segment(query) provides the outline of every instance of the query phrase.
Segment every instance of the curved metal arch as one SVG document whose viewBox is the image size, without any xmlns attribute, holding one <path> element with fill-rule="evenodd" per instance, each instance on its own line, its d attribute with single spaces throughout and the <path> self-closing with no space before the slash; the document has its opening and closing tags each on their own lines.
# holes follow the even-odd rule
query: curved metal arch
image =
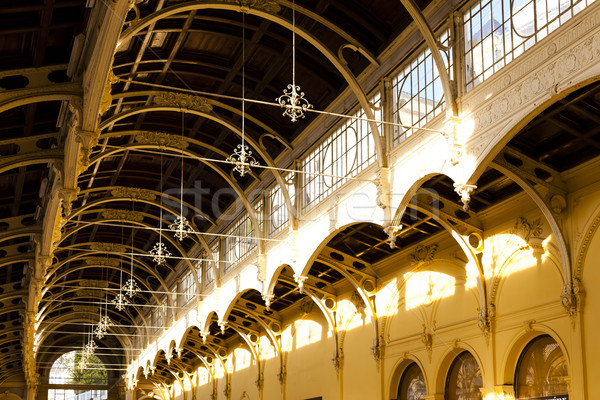
<svg viewBox="0 0 600 400">
<path fill-rule="evenodd" d="M 31 263 L 35 261 L 35 256 L 26 257 L 24 254 L 19 254 L 6 258 L 1 258 L 0 261 L 0 268 L 10 264 L 14 264 L 23 262 L 27 262 Z"/>
<path fill-rule="evenodd" d="M 194 267 L 189 258 L 190 258 L 187 253 L 179 243 L 168 235 L 164 235 L 163 238 L 174 246 L 184 258 L 184 260 L 188 265 L 191 271 L 194 271 Z M 111 222 L 126 221 L 133 225 L 137 225 L 151 228 L 156 229 L 154 226 L 141 222 L 131 220 L 121 219 L 104 219 L 101 221 L 107 222 Z M 74 228 L 64 234 L 59 242 L 59 244 L 61 243 L 70 236 L 79 231 L 90 226 L 88 225 L 83 225 Z M 144 213 L 142 214 L 151 219 L 156 217 L 150 214 Z"/>
<path fill-rule="evenodd" d="M 54 150 L 37 152 L 21 155 L 2 157 L 2 161 L 0 163 L 0 174 L 10 170 L 31 165 L 40 164 L 45 164 L 58 162 L 62 162 L 64 158 L 64 153 L 62 149 L 56 149 Z"/>
<path fill-rule="evenodd" d="M 185 141 L 192 144 L 196 145 L 200 147 L 206 148 L 226 158 L 230 155 L 219 148 L 212 145 L 208 143 L 192 138 L 184 137 Z M 112 131 L 101 134 L 100 139 L 107 138 L 129 136 L 134 136 L 147 132 L 151 132 L 148 130 L 128 130 L 124 131 Z M 165 132 L 164 133 L 174 136 L 176 136 L 176 134 Z M 138 91 L 133 93 L 139 93 Z"/>
<path fill-rule="evenodd" d="M 175 384 L 175 382 L 179 383 L 180 386 L 183 390 L 184 386 L 183 381 L 179 376 L 175 368 L 174 368 L 168 363 L 169 364 L 163 366 L 163 368 L 167 370 L 173 377 L 174 378 L 171 384 L 172 388 Z M 183 396 L 183 400 L 187 400 L 187 394 L 186 392 L 182 390 Z"/>
<path fill-rule="evenodd" d="M 17 368 L 14 370 L 8 370 L 1 373 L 0 374 L 0 383 L 3 383 L 10 378 L 14 376 L 22 375 L 24 370 Z M 11 357 L 7 357 L 2 361 L 10 359 L 12 357 L 16 357 L 13 362 L 20 362 L 21 360 L 20 356 L 14 355 L 9 356 Z M 2 362 L 3 366 L 6 363 Z M 19 354 L 19 352 L 16 353 Z"/>
<path fill-rule="evenodd" d="M 254 226 L 256 237 L 259 243 L 260 249 L 264 248 L 264 242 L 263 244 L 264 234 L 257 219 L 256 211 L 245 194 L 245 193 L 231 177 L 231 176 L 218 167 L 214 163 L 204 160 L 197 160 L 204 163 L 220 175 L 237 193 L 244 205 Z M 113 156 L 121 152 L 134 150 L 137 149 L 152 149 L 158 147 L 154 145 L 130 145 L 126 146 L 122 146 L 109 152 L 105 152 L 95 157 L 90 161 L 90 165 L 98 162 L 105 158 Z M 161 147 L 168 151 L 178 152 L 194 158 L 199 157 L 194 152 L 166 146 Z"/>
<path fill-rule="evenodd" d="M 19 289 L 21 290 L 12 291 L 8 291 L 1 294 L 0 295 L 0 302 L 4 302 L 13 299 L 17 298 L 21 299 L 23 298 L 23 294 L 27 294 L 27 289 Z M 4 334 L 4 331 L 1 331 L 0 334 Z"/>
<path fill-rule="evenodd" d="M 236 293 L 235 297 L 231 300 L 227 306 L 227 308 L 222 313 L 222 315 L 217 314 L 218 316 L 218 320 L 219 322 L 223 321 L 227 321 L 229 316 L 233 310 L 237 303 L 237 301 L 241 299 L 244 294 L 250 291 L 256 291 L 260 293 L 260 291 L 259 291 L 255 288 L 250 287 L 242 290 L 237 293 Z"/>
<path fill-rule="evenodd" d="M 123 32 L 117 43 L 116 51 L 136 34 L 149 25 L 161 19 L 176 14 L 188 11 L 206 9 L 226 10 L 247 13 L 269 20 L 289 30 L 293 28 L 292 23 L 279 16 L 244 6 L 210 1 L 197 0 L 167 7 L 145 17 L 139 20 Z M 296 34 L 312 45 L 332 63 L 346 81 L 361 105 L 368 119 L 375 120 L 369 101 L 357 80 L 351 72 L 345 62 L 341 60 L 319 40 L 309 32 L 298 26 L 294 27 Z M 387 159 L 377 124 L 373 122 L 369 122 L 375 146 L 378 163 L 380 167 L 387 168 Z"/>
<path fill-rule="evenodd" d="M 69 215 L 67 223 L 72 222 L 76 225 L 76 222 L 72 221 L 75 217 L 85 215 L 83 214 L 99 213 L 108 209 L 92 209 L 97 206 L 118 201 L 126 201 L 137 202 L 152 205 L 162 209 L 170 214 L 177 216 L 180 212 L 163 204 L 157 203 L 153 201 L 139 199 L 133 200 L 128 197 L 110 197 L 106 198 L 102 198 L 88 203 Z M 152 219 L 156 219 L 160 220 L 160 217 L 156 217 L 151 214 L 138 211 L 144 216 L 150 217 Z M 191 221 L 195 230 L 198 227 Z M 168 222 L 163 216 L 163 223 Z M 84 224 L 89 221 L 79 221 Z"/>
<path fill-rule="evenodd" d="M 293 7 L 295 11 L 305 15 L 327 27 L 346 40 L 350 44 L 356 47 L 364 57 L 368 59 L 374 66 L 379 66 L 380 64 L 377 60 L 375 55 L 366 49 L 358 40 L 354 38 L 345 31 L 333 23 L 327 20 L 318 14 L 307 9 L 296 3 L 293 3 L 287 0 L 275 0 L 279 3 L 291 9 Z"/>
<path fill-rule="evenodd" d="M 8 99 L 0 100 L 0 113 L 8 110 L 17 107 L 34 103 L 52 101 L 72 101 L 76 100 L 83 101 L 83 90 L 73 90 L 73 84 L 62 84 L 59 90 L 56 85 L 43 88 L 36 88 L 34 92 L 30 89 L 18 90 L 16 96 L 12 96 Z"/>
<path fill-rule="evenodd" d="M 144 203 L 153 205 L 157 207 L 162 207 L 162 209 L 174 215 L 178 215 L 177 211 L 170 208 L 157 202 L 153 201 L 138 199 L 132 199 L 128 197 L 112 197 L 101 199 L 88 203 L 69 216 L 68 220 L 72 220 L 76 216 L 86 213 L 96 212 L 96 210 L 91 210 L 92 207 L 101 204 L 118 201 L 128 201 Z M 192 219 L 190 223 L 194 231 L 193 235 L 195 236 L 199 243 L 212 259 L 212 251 L 208 243 L 202 234 L 196 224 Z M 204 217 L 214 225 L 215 223 L 209 216 Z M 152 214 L 143 213 L 144 216 L 148 216 L 152 218 L 156 218 Z M 194 278 L 198 288 L 200 283 L 200 282 L 195 276 Z M 166 196 L 174 201 L 176 199 L 172 196 Z M 159 196 L 159 192 L 151 191 Z M 84 192 L 96 191 L 94 190 L 89 190 Z M 188 203 L 182 203 L 187 207 Z M 196 210 L 192 205 L 189 207 Z M 205 214 L 202 215 L 203 218 Z"/>
<path fill-rule="evenodd" d="M 65 290 L 55 294 L 49 298 L 40 300 L 39 304 L 42 304 L 42 302 L 48 302 L 40 310 L 39 308 L 37 315 L 41 316 L 36 319 L 40 322 L 44 319 L 47 314 L 53 311 L 57 310 L 57 308 L 52 308 L 54 300 L 59 297 L 69 293 L 76 292 L 80 288 L 69 288 Z M 115 294 L 119 292 L 119 288 L 111 289 L 110 286 L 107 290 L 110 294 Z M 143 314 L 139 314 L 145 328 L 147 325 L 147 321 Z M 152 297 L 156 300 L 158 300 L 153 292 L 151 293 Z M 135 319 L 132 319 L 133 324 L 139 327 L 140 326 L 135 323 Z M 73 283 L 77 281 L 68 281 L 64 283 Z M 152 292 L 151 288 L 144 284 L 148 289 Z M 110 313 L 116 314 L 113 309 Z M 46 314 L 46 309 L 48 311 Z M 73 297 L 77 298 L 78 296 Z"/>
<path fill-rule="evenodd" d="M 212 321 L 215 316 L 217 321 L 221 321 L 222 320 L 220 316 L 218 311 L 214 309 L 213 309 L 204 316 L 203 320 L 198 319 L 201 324 L 201 328 L 200 333 L 202 336 L 204 338 L 210 334 L 209 331 L 210 325 Z"/>
<path fill-rule="evenodd" d="M 143 113 L 157 111 L 185 112 L 203 117 L 215 122 L 228 129 L 240 137 L 242 137 L 242 133 L 240 129 L 234 125 L 218 116 L 208 113 L 196 110 L 182 108 L 173 106 L 152 105 L 134 108 L 113 116 L 99 124 L 99 129 L 101 130 L 124 118 Z M 274 176 L 281 189 L 284 194 L 284 198 L 290 214 L 293 218 L 297 217 L 296 210 L 292 203 L 283 178 L 277 169 L 275 164 L 269 154 L 250 137 L 245 136 L 246 141 L 257 153 L 265 162 Z M 176 152 L 184 152 L 185 150 L 177 149 Z"/>
<path fill-rule="evenodd" d="M 12 306 L 4 307 L 0 308 L 0 315 L 11 313 L 11 312 L 23 310 L 25 308 L 21 305 L 10 305 Z"/>
<path fill-rule="evenodd" d="M 38 334 L 42 335 L 43 339 L 40 343 L 41 343 L 51 334 L 56 330 L 65 325 L 72 323 L 72 321 L 70 320 L 61 325 L 60 321 L 53 326 L 49 329 L 43 328 L 37 331 Z M 59 304 L 56 308 L 48 309 L 48 313 L 55 311 L 58 311 L 62 309 L 68 310 L 69 306 L 63 306 Z M 90 313 L 85 311 L 74 311 L 68 315 L 70 319 L 75 314 L 85 314 L 89 316 Z M 127 310 L 125 312 L 132 322 L 136 320 Z M 83 316 L 80 320 L 80 322 L 85 322 L 89 323 L 89 318 L 84 319 Z M 143 332 L 140 332 L 141 328 L 138 324 L 137 329 L 140 336 L 143 336 Z M 138 307 L 134 305 L 131 305 L 138 313 L 140 316 Z M 129 333 L 123 330 L 118 329 L 119 333 L 125 334 Z M 40 321 L 38 323 L 42 321 L 47 316 L 42 316 Z M 110 329 L 115 329 L 119 327 L 117 327 L 111 326 Z M 53 318 L 46 321 L 50 322 L 50 321 L 54 322 Z M 117 338 L 120 336 L 116 336 Z"/>
<path fill-rule="evenodd" d="M 48 279 L 60 269 L 61 267 L 70 262 L 82 258 L 98 256 L 98 252 L 91 250 L 85 251 L 83 250 L 61 261 L 53 268 L 48 270 L 44 278 L 46 280 Z M 168 287 L 160 275 L 156 274 L 156 273 L 149 265 L 142 262 L 139 257 L 134 259 L 141 267 L 139 268 L 146 270 L 149 274 L 153 276 L 158 280 L 165 291 L 168 291 Z M 47 288 L 42 289 L 42 297 L 49 288 L 50 287 L 45 287 Z M 86 243 L 82 243 L 79 245 L 89 245 L 97 242 L 88 242 Z M 140 252 L 140 249 L 134 247 L 133 249 Z M 128 248 L 129 246 L 130 250 L 132 246 L 123 245 Z"/>
<path fill-rule="evenodd" d="M 58 269 L 52 272 L 50 276 L 55 275 L 51 282 L 46 283 L 46 287 L 42 292 L 42 297 L 61 279 L 66 276 L 70 273 L 88 268 L 93 268 L 100 267 L 107 268 L 119 271 L 123 270 L 119 267 L 102 265 L 103 266 L 85 265 L 81 265 L 83 266 L 73 267 L 57 275 Z M 146 271 L 152 276 L 157 279 L 163 288 L 168 292 L 169 288 L 168 287 L 160 275 L 156 274 L 156 272 L 144 264 L 138 261 L 141 266 L 135 266 Z M 135 277 L 142 281 L 142 278 L 138 276 L 134 273 Z M 92 254 L 97 255 L 97 252 Z"/>
<path fill-rule="evenodd" d="M 447 70 L 440 52 L 439 42 L 435 37 L 432 29 L 417 5 L 413 0 L 399 0 L 411 16 L 417 27 L 423 36 L 426 43 L 430 50 L 441 81 L 446 103 L 450 105 L 447 109 L 452 117 L 458 116 L 458 110 L 452 85 Z"/>
<path fill-rule="evenodd" d="M 454 238 L 456 242 L 461 248 L 467 257 L 469 261 L 473 263 L 478 269 L 477 283 L 479 294 L 479 299 L 481 310 L 487 310 L 487 293 L 485 273 L 480 261 L 471 247 L 464 237 L 457 232 L 451 224 L 447 222 L 444 218 L 440 218 L 436 213 L 432 212 L 428 209 L 419 206 L 415 206 L 419 211 L 433 218 L 437 222 Z"/>
<path fill-rule="evenodd" d="M 554 235 L 560 251 L 562 264 L 563 264 L 563 273 L 566 281 L 564 283 L 570 286 L 573 278 L 568 245 L 567 247 L 566 241 L 561 229 L 556 220 L 551 210 L 537 191 L 523 178 L 497 163 L 493 163 L 491 167 L 497 170 L 519 185 L 530 197 L 538 207 L 549 224 Z"/>
<path fill-rule="evenodd" d="M 13 230 L 9 230 L 0 234 L 0 243 L 9 240 L 14 239 L 20 237 L 27 236 L 38 235 L 42 233 L 42 229 L 41 225 L 35 225 L 31 226 L 19 228 Z"/>
<path fill-rule="evenodd" d="M 371 319 L 373 334 L 373 344 L 374 348 L 379 345 L 379 339 L 380 335 L 379 330 L 379 318 L 377 314 L 375 303 L 369 297 L 368 293 L 362 288 L 361 283 L 368 279 L 372 279 L 375 283 L 379 277 L 365 273 L 360 274 L 364 275 L 362 280 L 359 280 L 350 273 L 348 271 L 341 262 L 336 263 L 334 259 L 328 260 L 322 258 L 318 258 L 319 263 L 325 264 L 339 273 L 352 285 L 361 298 L 366 307 L 367 313 Z M 324 249 L 319 252 L 322 253 Z"/>
<path fill-rule="evenodd" d="M 13 336 L 11 337 L 6 337 L 2 339 L 0 339 L 0 345 L 4 345 L 11 342 L 16 342 L 16 344 L 20 344 L 20 340 L 21 340 L 20 336 Z M 5 332 L 2 333 L 5 334 Z"/>
<path fill-rule="evenodd" d="M 254 359 L 256 363 L 258 373 L 258 377 L 257 381 L 264 378 L 263 377 L 264 372 L 264 368 L 261 364 L 261 360 L 260 355 L 256 348 L 256 346 L 251 340 L 248 334 L 244 333 L 241 329 L 233 325 L 229 325 L 230 329 L 233 329 L 242 339 L 248 348 Z"/>
<path fill-rule="evenodd" d="M 121 186 L 107 186 L 103 187 L 94 187 L 89 189 L 83 190 L 78 193 L 78 197 L 84 195 L 94 192 L 112 192 L 110 191 L 123 187 Z M 216 226 L 216 222 L 209 216 L 190 203 L 184 201 L 182 205 L 193 211 L 208 221 L 209 221 L 212 226 Z M 155 203 L 151 201 L 128 197 L 117 197 L 112 195 L 106 199 L 113 201 L 127 201 L 145 203 L 160 206 L 160 203 Z M 161 195 L 169 200 L 175 201 L 179 203 L 181 200 L 173 196 L 149 189 L 142 189 L 145 191 L 159 197 Z M 172 213 L 174 211 L 170 209 L 162 208 Z M 72 219 L 72 215 L 69 215 L 69 220 Z M 80 208 L 76 210 L 82 209 Z"/>
<path fill-rule="evenodd" d="M 45 345 L 44 343 L 50 335 L 46 335 L 40 342 L 38 349 L 40 349 L 43 347 L 51 347 L 55 345 L 56 344 L 49 344 Z M 115 337 L 123 349 L 127 351 L 128 348 L 127 343 L 123 342 L 122 336 L 117 336 Z M 74 322 L 87 323 L 88 323 L 90 319 L 78 318 L 74 318 L 68 321 L 72 323 Z M 72 315 L 68 315 L 70 316 L 59 316 L 62 318 L 72 317 Z M 118 355 L 113 353 L 113 357 L 118 357 Z M 63 326 L 58 324 L 57 324 L 58 327 Z M 124 331 L 122 331 L 123 334 L 127 333 Z M 58 321 L 61 322 L 63 321 Z"/>
<path fill-rule="evenodd" d="M 246 120 L 250 121 L 266 131 L 266 132 L 275 136 L 277 140 L 281 142 L 284 146 L 290 150 L 292 150 L 292 144 L 288 141 L 280 134 L 259 119 L 252 116 L 251 114 L 245 113 L 244 115 Z M 113 95 L 112 98 L 115 99 L 144 96 L 154 96 L 165 93 L 172 93 L 168 91 L 154 90 L 148 90 L 146 91 L 137 91 L 133 92 L 129 91 Z M 239 116 L 243 115 L 242 114 L 240 109 L 211 98 L 203 98 L 207 103 L 219 108 L 221 108 Z M 206 144 L 213 151 L 217 152 L 226 157 L 230 155 L 213 146 Z M 191 138 L 185 138 L 190 142 L 204 143 Z M 112 136 L 113 132 L 103 134 L 102 137 Z M 122 132 L 114 132 L 117 135 Z M 260 147 L 264 150 L 264 146 Z"/>
</svg>

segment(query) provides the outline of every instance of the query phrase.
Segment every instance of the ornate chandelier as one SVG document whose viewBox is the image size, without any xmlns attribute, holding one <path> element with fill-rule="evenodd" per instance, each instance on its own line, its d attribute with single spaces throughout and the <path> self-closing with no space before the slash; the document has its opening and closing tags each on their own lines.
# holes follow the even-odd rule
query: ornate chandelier
<svg viewBox="0 0 600 400">
<path fill-rule="evenodd" d="M 175 220 L 173 224 L 169 225 L 169 229 L 174 232 L 174 236 L 180 241 L 188 237 L 193 231 L 192 227 L 187 219 L 183 214 L 184 209 L 183 200 L 183 196 L 184 188 L 183 190 L 184 176 L 184 158 L 182 152 L 181 163 L 181 172 L 180 203 L 180 214 Z M 184 125 L 185 121 L 183 109 L 181 110 L 182 122 L 182 130 L 181 135 L 182 141 L 183 143 L 185 134 Z"/>
<path fill-rule="evenodd" d="M 238 172 L 242 176 L 251 172 L 251 167 L 259 166 L 259 164 L 252 154 L 252 152 L 245 143 L 245 13 L 242 13 L 242 105 L 241 112 L 242 110 L 241 129 L 242 143 L 237 145 L 237 146 L 233 153 L 225 160 L 234 165 L 234 171 Z"/>
<path fill-rule="evenodd" d="M 167 250 L 166 246 L 162 243 L 161 239 L 159 239 L 159 243 L 156 243 L 153 248 L 149 251 L 149 254 L 153 257 L 153 261 L 158 265 L 161 265 L 166 263 L 166 259 L 171 256 L 171 253 Z"/>
<path fill-rule="evenodd" d="M 112 324 L 112 322 L 108 316 L 104 315 L 100 319 L 94 331 L 94 333 L 97 339 L 102 339 L 107 333 L 108 329 Z"/>
<path fill-rule="evenodd" d="M 158 265 L 162 265 L 166 263 L 166 259 L 171 256 L 171 253 L 167 250 L 166 246 L 162 242 L 162 232 L 163 210 L 163 204 L 162 200 L 163 196 L 161 192 L 160 201 L 159 240 L 148 253 L 152 256 L 154 262 Z M 163 155 L 161 149 L 160 158 L 160 186 L 162 192 L 163 186 L 162 172 L 163 160 Z"/>
<path fill-rule="evenodd" d="M 296 59 L 295 55 L 296 51 L 295 28 L 295 3 L 293 0 L 292 5 L 292 83 L 287 85 L 287 88 L 283 90 L 283 94 L 275 100 L 282 108 L 286 108 L 282 115 L 290 117 L 292 122 L 296 122 L 298 118 L 305 118 L 305 112 L 314 106 L 304 97 L 304 92 L 302 92 L 300 86 L 296 85 Z"/>
<path fill-rule="evenodd" d="M 130 273 L 130 277 L 122 287 L 121 289 L 129 298 L 133 298 L 140 290 L 134 277 L 133 269 L 134 265 L 134 255 L 133 251 L 134 243 L 134 231 L 132 226 L 131 247 L 131 258 Z M 135 208 L 135 202 L 134 205 Z"/>
<path fill-rule="evenodd" d="M 126 297 L 122 294 L 123 286 L 122 278 L 123 276 L 123 261 L 121 256 L 119 267 L 120 274 L 119 291 L 118 295 L 110 302 L 116 307 L 117 311 L 122 311 L 130 304 Z M 123 245 L 123 229 L 122 232 L 122 238 L 121 242 Z M 133 242 L 132 245 L 133 248 Z"/>
<path fill-rule="evenodd" d="M 127 298 L 121 293 L 119 293 L 112 301 L 111 303 L 115 306 L 118 311 L 122 311 L 130 304 Z"/>
</svg>

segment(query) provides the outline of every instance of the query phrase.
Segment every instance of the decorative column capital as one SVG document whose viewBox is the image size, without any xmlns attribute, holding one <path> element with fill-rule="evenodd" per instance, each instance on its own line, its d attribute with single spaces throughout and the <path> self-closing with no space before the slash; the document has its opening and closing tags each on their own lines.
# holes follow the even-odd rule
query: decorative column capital
<svg viewBox="0 0 600 400">
<path fill-rule="evenodd" d="M 470 197 L 473 192 L 477 187 L 476 185 L 467 184 L 461 183 L 455 183 L 454 186 L 456 192 L 461 196 L 461 200 L 463 204 L 463 209 L 465 212 L 469 210 L 469 204 L 471 199 Z"/>
<path fill-rule="evenodd" d="M 270 311 L 270 306 L 274 298 L 274 294 L 263 294 L 262 297 L 265 302 L 265 306 L 267 311 Z"/>
<path fill-rule="evenodd" d="M 303 293 L 304 282 L 308 279 L 308 276 L 306 276 L 295 274 L 294 277 L 294 279 L 298 285 L 298 289 L 301 294 Z"/>
</svg>

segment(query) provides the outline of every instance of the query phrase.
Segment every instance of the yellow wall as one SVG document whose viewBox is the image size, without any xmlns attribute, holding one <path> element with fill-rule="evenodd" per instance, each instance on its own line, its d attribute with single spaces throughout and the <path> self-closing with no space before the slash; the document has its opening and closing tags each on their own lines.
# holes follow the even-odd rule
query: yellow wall
<svg viewBox="0 0 600 400">
<path fill-rule="evenodd" d="M 573 269 L 576 277 L 578 255 L 583 254 L 581 281 L 586 291 L 583 311 L 571 318 L 562 306 L 560 297 L 564 280 L 564 274 L 555 240 L 547 222 L 528 199 L 519 198 L 518 212 L 499 212 L 487 216 L 483 255 L 488 303 L 495 305 L 491 334 L 487 338 L 477 324 L 480 295 L 476 280 L 476 271 L 468 264 L 466 282 L 447 273 L 446 264 L 465 265 L 467 260 L 446 232 L 431 240 L 441 244 L 433 261 L 426 266 L 411 264 L 407 254 L 401 253 L 394 262 L 394 272 L 382 278 L 378 285 L 377 306 L 381 339 L 385 345 L 383 357 L 379 361 L 372 355 L 373 329 L 371 319 L 365 311 L 357 310 L 348 293 L 339 296 L 337 305 L 338 339 L 343 357 L 337 371 L 332 361 L 334 350 L 334 338 L 319 308 L 315 306 L 310 313 L 300 315 L 285 327 L 280 338 L 287 377 L 282 384 L 278 378 L 280 359 L 275 356 L 267 340 L 263 338 L 261 369 L 265 377 L 261 391 L 255 383 L 258 375 L 257 363 L 243 345 L 228 356 L 231 399 L 277 399 L 298 400 L 321 396 L 325 399 L 388 399 L 393 397 L 401 370 L 411 361 L 417 361 L 424 372 L 428 393 L 442 399 L 447 370 L 454 357 L 463 350 L 469 350 L 479 363 L 483 374 L 485 399 L 510 398 L 518 356 L 528 342 L 538 335 L 549 334 L 557 340 L 566 356 L 571 376 L 570 399 L 600 398 L 600 354 L 597 333 L 600 329 L 600 321 L 595 310 L 600 309 L 600 292 L 594 290 L 600 274 L 596 264 L 600 256 L 600 233 L 595 231 L 600 213 L 600 190 L 591 186 L 573 194 L 578 200 L 560 220 L 572 249 Z M 532 223 L 539 218 L 543 227 L 538 241 L 526 241 L 514 224 L 519 216 Z M 194 388 L 198 399 L 210 398 L 213 383 L 209 382 Z M 219 376 L 217 398 L 225 400 L 226 377 Z M 242 367 L 234 367 L 240 359 L 250 360 Z M 536 254 L 530 243 L 542 245 Z M 427 335 L 431 335 L 431 349 L 426 347 Z"/>
</svg>

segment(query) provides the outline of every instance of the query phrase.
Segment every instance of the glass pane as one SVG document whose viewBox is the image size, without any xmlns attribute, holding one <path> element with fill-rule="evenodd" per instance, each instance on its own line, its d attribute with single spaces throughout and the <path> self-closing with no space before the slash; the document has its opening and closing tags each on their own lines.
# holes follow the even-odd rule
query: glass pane
<svg viewBox="0 0 600 400">
<path fill-rule="evenodd" d="M 482 376 L 478 365 L 475 359 L 470 353 L 465 351 L 456 358 L 451 366 L 447 380 L 446 389 L 446 400 L 482 400 L 482 395 L 481 391 L 482 385 Z"/>
<path fill-rule="evenodd" d="M 422 371 L 420 369 L 416 363 L 412 363 L 407 367 L 402 376 L 398 390 L 397 400 L 421 400 L 425 399 L 426 394 L 426 388 Z"/>
<path fill-rule="evenodd" d="M 545 335 L 533 340 L 524 351 L 519 362 L 517 376 L 517 392 L 519 399 L 525 399 L 535 397 L 562 395 L 568 394 L 567 390 L 568 372 L 565 358 L 557 342 L 551 336 Z"/>
<path fill-rule="evenodd" d="M 464 24 L 465 59 L 466 67 L 466 89 L 470 90 L 489 77 L 495 72 L 561 25 L 567 21 L 576 13 L 594 0 L 581 0 L 575 5 L 570 0 L 483 0 L 474 5 L 470 10 L 465 11 Z M 489 67 L 493 63 L 493 68 Z"/>
</svg>

